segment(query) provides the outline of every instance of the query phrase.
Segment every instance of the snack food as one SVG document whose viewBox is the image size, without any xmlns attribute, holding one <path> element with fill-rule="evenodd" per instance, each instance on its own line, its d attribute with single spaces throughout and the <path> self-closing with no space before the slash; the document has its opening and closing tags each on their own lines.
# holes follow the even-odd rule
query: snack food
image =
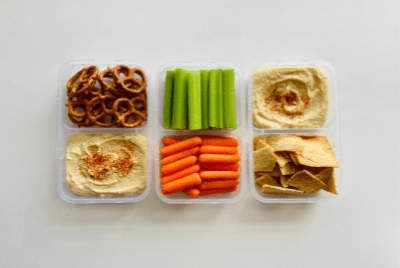
<svg viewBox="0 0 400 268">
<path fill-rule="evenodd" d="M 328 77 L 320 68 L 314 67 L 280 67 L 278 68 L 259 68 L 253 75 L 253 125 L 259 128 L 317 128 L 323 126 L 327 118 L 329 109 L 329 90 Z"/>
<path fill-rule="evenodd" d="M 255 179 L 255 185 L 260 189 L 262 193 L 273 194 L 292 194 L 315 193 L 321 189 L 334 194 L 338 194 L 335 182 L 334 168 L 340 167 L 327 137 L 311 134 L 298 134 L 296 135 L 276 135 L 268 137 L 262 136 L 255 137 L 253 140 L 253 152 Z"/>
<path fill-rule="evenodd" d="M 147 120 L 147 97 L 146 93 L 147 79 L 143 71 L 137 68 L 130 68 L 124 65 L 119 65 L 113 68 L 109 68 L 100 73 L 96 66 L 85 67 L 71 78 L 66 85 L 68 101 L 66 105 L 68 108 L 68 116 L 72 122 L 80 127 L 87 127 L 96 125 L 103 127 L 111 127 L 113 126 L 131 128 L 137 127 Z"/>
<path fill-rule="evenodd" d="M 163 194 L 171 194 L 182 191 L 193 198 L 200 196 L 221 193 L 225 193 L 235 191 L 239 182 L 240 174 L 238 171 L 240 167 L 239 163 L 240 159 L 237 147 L 239 142 L 235 139 L 230 137 L 222 137 L 205 136 L 201 137 L 194 137 L 184 140 L 168 137 L 163 137 L 162 142 L 168 144 L 159 151 L 163 157 L 159 163 L 163 166 L 159 169 L 164 176 L 160 180 L 162 186 L 161 190 Z"/>
<path fill-rule="evenodd" d="M 147 151 L 147 141 L 146 137 L 140 134 L 75 134 L 69 140 L 66 161 L 67 173 L 66 178 L 67 186 L 75 193 L 79 195 L 98 195 L 102 196 L 117 195 L 136 195 L 142 193 L 146 187 Z"/>
<path fill-rule="evenodd" d="M 210 127 L 221 128 L 236 128 L 235 91 L 235 73 L 233 69 L 194 70 L 190 71 L 182 69 L 175 69 L 166 72 L 166 78 L 164 100 L 164 105 L 163 124 L 164 128 L 181 129 L 189 128 L 190 129 L 206 129 Z"/>
</svg>

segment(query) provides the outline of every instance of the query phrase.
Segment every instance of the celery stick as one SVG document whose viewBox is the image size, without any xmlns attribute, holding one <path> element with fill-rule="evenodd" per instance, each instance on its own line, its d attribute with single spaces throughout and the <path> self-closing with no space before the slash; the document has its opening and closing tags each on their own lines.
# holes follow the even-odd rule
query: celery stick
<svg viewBox="0 0 400 268">
<path fill-rule="evenodd" d="M 171 71 L 167 71 L 166 76 L 165 92 L 164 99 L 164 128 L 168 128 L 171 127 L 172 113 L 172 107 L 173 93 L 174 75 L 174 71 L 170 70 Z"/>
<path fill-rule="evenodd" d="M 224 96 L 223 95 L 222 76 L 222 70 L 220 69 L 218 69 L 217 88 L 217 126 L 215 127 L 222 128 L 224 127 L 223 118 L 223 100 Z"/>
<path fill-rule="evenodd" d="M 209 73 L 209 126 L 212 127 L 216 127 L 217 125 L 217 99 L 218 99 L 217 95 L 218 75 L 218 71 L 216 70 L 211 70 Z"/>
<path fill-rule="evenodd" d="M 190 71 L 188 78 L 188 98 L 189 120 L 189 129 L 193 130 L 194 129 L 202 129 L 202 117 L 201 94 L 201 76 L 200 71 Z"/>
<path fill-rule="evenodd" d="M 209 78 L 209 71 L 207 70 L 201 70 L 201 84 L 202 104 L 202 128 L 204 129 L 208 129 L 209 127 L 208 105 L 209 95 L 209 88 L 208 90 L 209 84 L 208 82 Z"/>
<path fill-rule="evenodd" d="M 174 77 L 174 87 L 173 91 L 174 93 L 173 97 L 172 116 L 172 129 L 182 129 L 186 128 L 187 124 L 187 79 L 188 74 L 186 70 L 180 69 L 176 69 Z"/>
<path fill-rule="evenodd" d="M 227 70 L 223 70 L 222 74 L 223 80 L 223 101 L 224 123 L 224 127 L 231 128 L 236 128 L 236 120 L 235 97 L 235 73 L 233 69 L 225 69 Z"/>
</svg>

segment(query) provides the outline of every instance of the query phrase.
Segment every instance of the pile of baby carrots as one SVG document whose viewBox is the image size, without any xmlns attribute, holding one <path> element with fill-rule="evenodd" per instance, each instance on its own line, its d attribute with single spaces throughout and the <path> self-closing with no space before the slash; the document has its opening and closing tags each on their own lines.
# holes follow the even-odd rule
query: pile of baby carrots
<svg viewBox="0 0 400 268">
<path fill-rule="evenodd" d="M 184 140 L 168 137 L 161 138 L 164 146 L 160 151 L 162 158 L 160 162 L 162 166 L 160 170 L 162 175 L 160 180 L 163 194 L 171 194 L 182 191 L 193 198 L 200 196 L 221 193 L 234 192 L 239 182 L 240 173 L 238 174 L 240 157 L 238 153 L 238 142 L 235 138 L 229 137 L 204 136 L 200 137 L 194 137 Z"/>
</svg>

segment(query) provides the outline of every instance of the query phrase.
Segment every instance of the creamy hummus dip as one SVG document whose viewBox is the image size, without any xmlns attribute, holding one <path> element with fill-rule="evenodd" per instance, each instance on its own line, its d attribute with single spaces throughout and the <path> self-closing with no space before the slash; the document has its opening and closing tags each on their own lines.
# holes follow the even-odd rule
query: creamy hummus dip
<svg viewBox="0 0 400 268">
<path fill-rule="evenodd" d="M 67 175 L 66 179 L 68 187 L 75 193 L 79 195 L 134 195 L 142 193 L 146 187 L 147 149 L 147 141 L 146 137 L 140 134 L 78 134 L 72 136 L 69 140 L 67 152 Z"/>
<path fill-rule="evenodd" d="M 327 118 L 329 107 L 329 90 L 328 77 L 320 68 L 312 67 L 281 67 L 277 68 L 259 68 L 253 75 L 253 123 L 255 127 L 262 128 L 317 128 L 323 126 Z"/>
</svg>

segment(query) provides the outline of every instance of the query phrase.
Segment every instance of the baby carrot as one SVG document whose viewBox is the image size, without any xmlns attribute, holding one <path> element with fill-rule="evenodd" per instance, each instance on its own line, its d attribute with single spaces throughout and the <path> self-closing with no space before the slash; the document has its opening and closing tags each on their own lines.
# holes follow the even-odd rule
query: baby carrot
<svg viewBox="0 0 400 268">
<path fill-rule="evenodd" d="M 169 164 L 162 167 L 161 168 L 160 170 L 163 175 L 169 175 L 175 173 L 195 164 L 197 160 L 197 157 L 195 156 L 190 156 L 185 158 L 184 158 Z"/>
<path fill-rule="evenodd" d="M 240 161 L 240 156 L 238 155 L 230 155 L 212 154 L 201 154 L 199 157 L 199 162 L 206 163 L 229 163 L 236 162 Z"/>
<path fill-rule="evenodd" d="M 232 171 L 200 171 L 199 176 L 204 180 L 216 179 L 225 180 L 237 179 L 241 176 L 240 175 L 238 172 Z"/>
<path fill-rule="evenodd" d="M 201 179 L 198 173 L 195 173 L 185 177 L 168 183 L 162 186 L 162 193 L 165 194 L 171 194 L 189 188 L 191 188 L 200 184 L 201 183 Z"/>
<path fill-rule="evenodd" d="M 237 163 L 218 164 L 220 163 L 200 163 L 201 168 L 206 170 L 217 171 L 238 171 L 240 167 L 240 164 L 236 162 Z"/>
<path fill-rule="evenodd" d="M 197 172 L 200 170 L 200 166 L 198 165 L 194 165 L 187 168 L 175 173 L 168 176 L 165 176 L 160 179 L 161 184 L 165 184 L 175 180 L 179 179 Z"/>
<path fill-rule="evenodd" d="M 225 137 L 207 136 L 203 136 L 202 139 L 202 145 L 224 146 L 231 147 L 236 147 L 240 144 L 238 142 L 235 138 L 229 137 Z"/>
<path fill-rule="evenodd" d="M 183 191 L 188 195 L 193 198 L 196 198 L 199 194 L 200 192 L 201 191 L 195 188 L 189 188 L 191 189 L 187 189 Z"/>
<path fill-rule="evenodd" d="M 236 187 L 231 187 L 229 188 L 218 189 L 206 190 L 199 190 L 199 196 L 201 196 L 213 194 L 225 193 L 232 192 L 236 190 Z"/>
<path fill-rule="evenodd" d="M 197 146 L 201 144 L 202 140 L 200 137 L 195 137 L 182 141 L 176 143 L 165 147 L 160 150 L 160 154 L 163 156 L 167 156 L 175 154 L 183 151 Z"/>
<path fill-rule="evenodd" d="M 163 137 L 162 140 L 163 145 L 166 146 L 174 144 L 181 141 L 182 140 L 170 137 Z"/>
<path fill-rule="evenodd" d="M 220 146 L 204 145 L 200 147 L 200 153 L 206 154 L 204 153 L 217 154 L 234 154 L 238 153 L 238 148 L 234 147 Z"/>
<path fill-rule="evenodd" d="M 162 165 L 166 165 L 174 162 L 181 159 L 185 158 L 189 156 L 197 156 L 197 155 L 199 151 L 199 147 L 195 147 L 190 149 L 189 149 L 176 154 L 171 155 L 164 158 L 160 161 L 161 166 Z"/>
<path fill-rule="evenodd" d="M 239 181 L 235 180 L 216 180 L 214 181 L 205 181 L 200 184 L 198 188 L 201 190 L 202 190 L 221 189 L 226 188 L 236 187 L 239 183 Z"/>
</svg>

